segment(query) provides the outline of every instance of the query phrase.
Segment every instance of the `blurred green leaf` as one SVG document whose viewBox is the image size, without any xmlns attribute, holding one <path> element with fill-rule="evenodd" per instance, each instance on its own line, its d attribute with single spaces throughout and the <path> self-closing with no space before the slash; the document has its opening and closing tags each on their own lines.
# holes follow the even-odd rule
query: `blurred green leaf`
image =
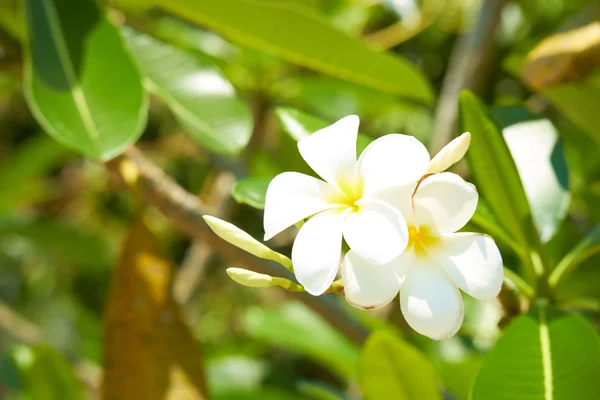
<svg viewBox="0 0 600 400">
<path fill-rule="evenodd" d="M 594 255 L 600 253 L 600 225 L 598 225 L 576 246 L 560 261 L 550 276 L 549 280 L 552 287 L 559 285 L 561 280 L 566 278 L 575 268 Z"/>
<path fill-rule="evenodd" d="M 61 143 L 93 158 L 107 160 L 116 156 L 139 138 L 145 125 L 148 101 L 135 67 L 125 51 L 117 29 L 108 21 L 94 0 L 82 0 L 74 2 L 66 0 L 26 0 L 26 5 L 29 45 L 26 54 L 25 93 L 32 112 L 47 133 Z"/>
<path fill-rule="evenodd" d="M 475 377 L 481 366 L 483 358 L 478 354 L 470 354 L 465 357 L 454 362 L 446 361 L 441 362 L 437 369 L 440 376 L 443 381 L 445 389 L 460 400 L 468 400 L 470 391 Z"/>
<path fill-rule="evenodd" d="M 472 138 L 468 158 L 470 165 L 470 169 L 484 198 L 507 233 L 519 243 L 523 243 L 531 251 L 537 251 L 541 253 L 541 247 L 539 235 L 533 221 L 532 214 L 517 168 L 499 127 L 492 120 L 484 104 L 472 92 L 465 91 L 460 94 L 460 116 L 461 130 L 471 132 Z M 528 254 L 523 261 L 530 265 L 529 272 L 533 273 L 530 259 Z"/>
<path fill-rule="evenodd" d="M 298 392 L 303 394 L 314 400 L 345 400 L 347 397 L 340 393 L 329 386 L 321 383 L 302 381 L 297 386 Z"/>
<path fill-rule="evenodd" d="M 570 83 L 546 89 L 541 92 L 551 101 L 554 106 L 568 117 L 573 122 L 581 127 L 597 144 L 600 143 L 600 114 L 597 109 L 596 105 L 600 103 L 600 75 L 596 74 L 582 81 Z"/>
<path fill-rule="evenodd" d="M 533 219 L 539 232 L 542 241 L 546 242 L 552 237 L 560 223 L 566 215 L 570 202 L 570 195 L 568 189 L 568 174 L 562 147 L 557 130 L 549 120 L 537 117 L 521 108 L 509 107 L 494 110 L 493 115 L 500 122 L 504 138 L 516 166 L 533 214 Z"/>
<path fill-rule="evenodd" d="M 84 400 L 84 391 L 81 383 L 74 373 L 73 368 L 63 355 L 50 347 L 41 345 L 31 346 L 20 345 L 11 350 L 10 357 L 18 371 L 21 384 L 21 394 L 30 399 L 57 400 Z"/>
<path fill-rule="evenodd" d="M 215 395 L 236 392 L 249 392 L 258 390 L 262 385 L 262 381 L 265 376 L 267 367 L 266 362 L 248 357 L 239 355 L 232 355 L 213 360 L 207 363 L 207 376 L 208 386 L 211 394 Z"/>
<path fill-rule="evenodd" d="M 273 54 L 291 62 L 344 79 L 427 103 L 431 103 L 434 97 L 430 84 L 414 66 L 397 56 L 376 51 L 358 39 L 347 35 L 335 29 L 318 14 L 300 6 L 270 2 L 254 2 L 246 0 L 230 0 L 226 2 L 218 0 L 204 0 L 200 2 L 191 2 L 183 0 L 153 0 L 168 11 L 194 22 L 212 29 L 230 39 L 260 50 Z"/>
<path fill-rule="evenodd" d="M 36 246 L 57 258 L 71 263 L 82 268 L 106 268 L 113 263 L 113 253 L 104 237 L 77 227 L 71 226 L 52 219 L 45 219 L 29 220 L 24 218 L 6 217 L 0 219 L 0 235 L 16 234 L 24 237 L 29 240 Z"/>
<path fill-rule="evenodd" d="M 2 182 L 2 189 L 0 193 L 0 215 L 5 214 L 24 201 L 30 202 L 35 200 L 41 188 L 38 180 L 42 174 L 46 173 L 70 156 L 71 152 L 47 136 L 39 135 L 21 144 L 10 157 L 4 161 L 0 167 L 0 182 Z"/>
<path fill-rule="evenodd" d="M 257 339 L 295 351 L 313 360 L 344 379 L 355 376 L 359 357 L 358 349 L 341 334 L 332 328 L 329 324 L 300 303 L 287 303 L 275 308 L 268 309 L 258 308 L 250 308 L 244 317 L 244 327 L 248 334 Z"/>
<path fill-rule="evenodd" d="M 361 384 L 366 400 L 377 400 L 387 398 L 401 400 L 419 400 L 442 399 L 439 382 L 433 366 L 429 360 L 415 348 L 395 335 L 385 330 L 379 330 L 370 335 L 361 352 L 360 373 Z"/>
<path fill-rule="evenodd" d="M 502 399 L 543 400 L 569 400 L 574 399 L 591 400 L 600 398 L 600 385 L 596 374 L 600 369 L 600 342 L 597 334 L 585 319 L 575 314 L 561 316 L 554 319 L 549 319 L 546 310 L 541 308 L 537 318 L 527 315 L 521 315 L 507 328 L 494 347 L 486 356 L 480 371 L 476 378 L 471 394 L 471 400 L 498 400 Z"/>
<path fill-rule="evenodd" d="M 129 29 L 121 29 L 127 41 L 139 68 L 145 77 L 145 85 L 164 100 L 169 106 L 182 126 L 197 140 L 210 151 L 228 154 L 236 154 L 245 148 L 251 136 L 253 127 L 252 116 L 248 106 L 238 98 L 234 89 L 213 63 L 206 57 L 179 49 L 145 34 Z"/>
<path fill-rule="evenodd" d="M 210 398 L 216 400 L 304 400 L 304 398 L 301 398 L 293 394 L 289 393 L 282 392 L 274 390 L 262 390 L 251 392 L 246 392 L 230 393 L 218 394 Z"/>
<path fill-rule="evenodd" d="M 272 179 L 271 177 L 249 177 L 236 182 L 232 189 L 232 195 L 237 202 L 259 209 L 264 209 L 266 193 L 269 184 Z"/>
</svg>

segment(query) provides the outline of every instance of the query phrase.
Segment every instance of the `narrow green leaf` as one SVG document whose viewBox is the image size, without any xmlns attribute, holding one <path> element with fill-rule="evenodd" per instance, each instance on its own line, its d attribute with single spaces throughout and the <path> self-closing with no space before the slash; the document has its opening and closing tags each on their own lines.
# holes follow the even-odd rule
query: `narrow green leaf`
<svg viewBox="0 0 600 400">
<path fill-rule="evenodd" d="M 361 383 L 366 400 L 392 399 L 399 400 L 423 400 L 442 399 L 439 383 L 433 366 L 429 360 L 415 348 L 389 332 L 381 330 L 374 333 L 369 337 L 361 353 L 360 371 Z"/>
<path fill-rule="evenodd" d="M 171 109 L 182 126 L 199 142 L 210 151 L 227 154 L 235 154 L 243 150 L 251 137 L 253 124 L 250 109 L 237 95 L 233 87 L 210 60 L 198 53 L 194 53 L 179 49 L 145 34 L 129 29 L 121 29 L 127 41 L 140 70 L 144 74 L 146 86 L 164 100 Z"/>
<path fill-rule="evenodd" d="M 269 184 L 272 179 L 271 177 L 249 177 L 236 182 L 232 189 L 232 195 L 237 202 L 259 209 L 264 209 L 266 193 Z"/>
<path fill-rule="evenodd" d="M 574 248 L 560 261 L 550 276 L 549 281 L 551 286 L 555 287 L 572 272 L 575 268 L 594 255 L 600 253 L 600 225 L 598 225 Z"/>
<path fill-rule="evenodd" d="M 116 156 L 139 138 L 145 125 L 148 101 L 135 67 L 125 51 L 117 29 L 108 21 L 94 0 L 26 0 L 26 15 L 29 45 L 26 52 L 25 81 L 25 94 L 33 114 L 48 134 L 61 143 L 93 158 L 107 160 Z"/>
<path fill-rule="evenodd" d="M 386 53 L 378 52 L 361 41 L 335 29 L 321 16 L 302 7 L 278 2 L 259 2 L 244 0 L 207 0 L 192 2 L 184 0 L 154 0 L 166 10 L 191 21 L 209 28 L 232 40 L 256 49 L 270 53 L 291 62 L 340 78 L 431 104 L 434 97 L 430 84 L 415 67 L 402 58 Z"/>
<path fill-rule="evenodd" d="M 504 138 L 515 163 L 533 214 L 533 219 L 539 232 L 542 241 L 546 242 L 552 237 L 560 223 L 566 215 L 570 202 L 570 195 L 568 189 L 568 174 L 562 147 L 557 130 L 550 120 L 535 116 L 521 108 L 509 107 L 494 110 L 493 115 L 500 121 Z M 532 152 L 533 147 L 536 151 Z"/>
<path fill-rule="evenodd" d="M 359 356 L 358 349 L 330 325 L 300 303 L 287 303 L 275 308 L 267 309 L 259 307 L 249 309 L 244 317 L 243 324 L 247 333 L 254 338 L 288 349 L 295 351 L 313 360 L 344 379 L 355 376 Z"/>
<path fill-rule="evenodd" d="M 19 345 L 12 350 L 10 356 L 18 371 L 22 394 L 32 399 L 57 400 L 84 400 L 84 392 L 81 383 L 75 375 L 72 367 L 66 359 L 57 351 L 47 346 L 31 346 Z"/>
<path fill-rule="evenodd" d="M 539 235 L 533 221 L 532 214 L 517 168 L 500 129 L 492 120 L 485 106 L 475 95 L 468 91 L 464 91 L 460 97 L 460 114 L 461 130 L 471 132 L 472 138 L 468 158 L 471 171 L 483 196 L 500 223 L 507 233 L 519 243 L 523 243 L 530 251 L 542 253 Z M 541 275 L 540 266 L 535 264 L 529 257 L 524 257 L 524 261 L 528 267 L 530 275 Z"/>
<path fill-rule="evenodd" d="M 494 347 L 486 356 L 481 369 L 475 380 L 471 395 L 471 400 L 504 400 L 509 399 L 532 400 L 569 400 L 574 399 L 591 400 L 600 398 L 600 384 L 596 375 L 600 369 L 600 341 L 592 326 L 580 316 L 575 314 L 567 315 L 551 320 L 544 309 L 540 308 L 538 319 L 528 315 L 521 315 L 507 328 Z"/>
</svg>

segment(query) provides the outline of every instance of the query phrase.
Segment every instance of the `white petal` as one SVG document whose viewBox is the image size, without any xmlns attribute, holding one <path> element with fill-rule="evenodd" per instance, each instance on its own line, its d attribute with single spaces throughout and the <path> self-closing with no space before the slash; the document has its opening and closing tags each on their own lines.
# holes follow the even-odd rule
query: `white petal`
<svg viewBox="0 0 600 400">
<path fill-rule="evenodd" d="M 307 138 L 298 142 L 298 146 L 300 153 L 309 166 L 320 176 L 329 183 L 336 185 L 339 180 L 346 181 L 353 178 L 356 164 L 356 142 L 358 133 L 359 119 L 357 115 L 351 115 L 343 118 L 331 125 L 316 132 Z"/>
<path fill-rule="evenodd" d="M 480 300 L 486 300 L 494 298 L 499 294 L 503 280 L 503 267 L 501 255 L 498 248 L 493 239 L 486 235 L 473 233 L 457 233 L 443 237 L 440 248 L 434 250 L 434 255 L 454 281 L 458 287 L 473 297 Z"/>
<path fill-rule="evenodd" d="M 374 141 L 365 148 L 358 161 L 357 167 L 364 184 L 364 194 L 367 195 L 383 188 L 416 181 L 426 173 L 430 158 L 425 146 L 414 137 L 400 134 L 389 134 Z"/>
<path fill-rule="evenodd" d="M 305 288 L 307 292 L 313 295 L 320 295 L 328 288 L 335 278 L 341 261 L 342 232 L 344 219 L 348 213 L 338 210 L 330 210 L 316 215 L 304 224 L 296 237 L 292 250 L 292 261 L 296 278 Z"/>
<path fill-rule="evenodd" d="M 400 300 L 402 313 L 409 325 L 418 332 L 433 339 L 440 340 L 454 335 L 462 325 L 463 319 L 463 302 L 457 287 L 440 265 L 430 258 L 415 257 L 416 262 L 411 266 L 407 273 L 406 278 L 400 289 Z"/>
<path fill-rule="evenodd" d="M 415 225 L 415 221 L 411 198 L 417 183 L 416 181 L 407 184 L 394 186 L 382 189 L 370 194 L 368 198 L 371 198 L 383 201 L 395 208 L 402 213 L 407 225 Z"/>
<path fill-rule="evenodd" d="M 462 159 L 466 153 L 469 147 L 471 139 L 470 132 L 466 132 L 461 135 L 450 142 L 430 161 L 427 173 L 438 173 L 444 171 Z"/>
<path fill-rule="evenodd" d="M 357 202 L 359 210 L 351 214 L 344 223 L 344 238 L 352 250 L 361 257 L 373 263 L 380 265 L 387 263 L 401 254 L 408 244 L 408 229 L 404 218 L 400 212 L 384 202 L 373 199 L 364 199 Z"/>
<path fill-rule="evenodd" d="M 453 233 L 463 227 L 470 219 L 474 213 L 478 202 L 478 195 L 474 185 L 468 183 L 456 174 L 445 172 L 428 176 L 419 184 L 413 197 L 413 207 L 416 220 L 419 225 L 426 225 L 441 233 Z"/>
<path fill-rule="evenodd" d="M 386 305 L 393 300 L 399 290 L 401 281 L 405 274 L 408 265 L 402 262 L 403 258 L 401 256 L 384 265 L 378 265 L 371 263 L 357 255 L 351 250 L 346 255 L 342 264 L 342 277 L 344 285 L 344 291 L 346 299 L 350 304 L 358 308 L 365 309 L 374 309 L 382 307 Z"/>
<path fill-rule="evenodd" d="M 332 186 L 322 181 L 310 176 L 294 172 L 285 172 L 275 177 L 269 184 L 266 195 L 264 217 L 265 240 L 268 240 L 280 232 L 304 218 L 329 208 L 336 207 L 328 202 L 337 196 L 337 190 Z"/>
</svg>

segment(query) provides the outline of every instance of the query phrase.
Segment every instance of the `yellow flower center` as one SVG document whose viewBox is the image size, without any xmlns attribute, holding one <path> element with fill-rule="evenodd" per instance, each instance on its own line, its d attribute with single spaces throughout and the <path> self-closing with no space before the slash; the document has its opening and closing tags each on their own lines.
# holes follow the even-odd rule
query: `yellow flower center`
<svg viewBox="0 0 600 400">
<path fill-rule="evenodd" d="M 358 211 L 359 207 L 356 203 L 363 198 L 364 185 L 361 179 L 352 177 L 351 178 L 344 176 L 336 180 L 338 190 L 340 191 L 329 201 L 332 203 L 341 204 L 353 209 L 354 211 Z"/>
<path fill-rule="evenodd" d="M 426 226 L 409 226 L 408 230 L 409 232 L 409 242 L 408 247 L 412 247 L 415 254 L 419 256 L 423 256 L 428 254 L 427 249 L 435 246 L 439 244 L 440 238 L 431 231 L 431 229 Z"/>
</svg>

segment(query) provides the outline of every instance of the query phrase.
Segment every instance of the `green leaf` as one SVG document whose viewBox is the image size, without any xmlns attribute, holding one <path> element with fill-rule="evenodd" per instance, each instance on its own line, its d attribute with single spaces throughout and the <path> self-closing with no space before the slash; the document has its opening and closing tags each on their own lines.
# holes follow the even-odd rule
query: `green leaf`
<svg viewBox="0 0 600 400">
<path fill-rule="evenodd" d="M 494 347 L 486 356 L 471 392 L 471 400 L 502 400 L 509 399 L 532 400 L 569 400 L 574 399 L 591 400 L 600 398 L 600 385 L 598 381 L 597 373 L 600 369 L 600 341 L 592 326 L 580 316 L 575 314 L 567 315 L 550 320 L 544 308 L 540 308 L 538 319 L 528 315 L 521 315 L 507 328 Z"/>
<path fill-rule="evenodd" d="M 286 303 L 276 308 L 264 308 L 260 307 L 250 308 L 245 315 L 243 323 L 245 329 L 251 337 L 295 351 L 313 360 L 344 379 L 355 376 L 359 357 L 358 349 L 341 334 L 329 326 L 327 322 L 299 303 Z"/>
<path fill-rule="evenodd" d="M 470 165 L 470 169 L 476 180 L 478 188 L 503 228 L 518 243 L 522 243 L 532 251 L 542 252 L 539 235 L 533 221 L 532 214 L 517 168 L 499 127 L 493 122 L 481 100 L 469 91 L 463 91 L 460 96 L 460 114 L 461 130 L 471 132 L 472 137 L 470 149 L 467 155 Z M 533 276 L 535 267 L 527 255 L 523 260 L 529 267 L 529 273 Z"/>
<path fill-rule="evenodd" d="M 236 154 L 245 148 L 251 136 L 253 125 L 251 112 L 248 107 L 237 95 L 233 87 L 214 64 L 200 54 L 179 49 L 145 34 L 129 29 L 121 29 L 127 41 L 140 70 L 145 78 L 145 84 L 149 90 L 161 97 L 172 110 L 180 124 L 199 142 L 210 151 L 227 154 Z"/>
<path fill-rule="evenodd" d="M 600 143 L 600 114 L 597 109 L 596 105 L 600 103 L 600 76 L 597 74 L 583 81 L 570 83 L 546 89 L 542 93 L 550 100 L 552 104 L 569 118 L 573 122 L 581 127 L 596 143 Z"/>
<path fill-rule="evenodd" d="M 442 399 L 439 383 L 433 366 L 429 360 L 415 348 L 388 331 L 380 330 L 372 334 L 367 340 L 361 354 L 360 371 L 361 383 L 366 400 L 392 399 L 399 400 L 419 400 Z"/>
<path fill-rule="evenodd" d="M 551 287 L 555 287 L 572 272 L 575 268 L 594 255 L 600 253 L 600 225 L 598 225 L 576 246 L 568 253 L 563 258 L 552 272 L 549 279 Z"/>
<path fill-rule="evenodd" d="M 568 174 L 562 147 L 557 130 L 549 119 L 536 117 L 524 109 L 511 107 L 495 109 L 493 115 L 501 122 L 503 136 L 515 163 L 533 214 L 533 220 L 539 232 L 542 241 L 546 242 L 552 237 L 560 223 L 566 215 L 570 202 L 570 195 L 568 189 Z M 532 153 L 531 148 L 537 149 Z"/>
<path fill-rule="evenodd" d="M 145 125 L 148 101 L 135 66 L 125 51 L 118 30 L 107 20 L 102 11 L 93 0 L 82 0 L 74 2 L 66 0 L 26 0 L 26 10 L 29 44 L 26 54 L 25 81 L 25 94 L 32 112 L 47 133 L 61 143 L 93 158 L 107 160 L 116 156 L 139 138 Z"/>
<path fill-rule="evenodd" d="M 269 184 L 272 179 L 271 177 L 249 177 L 236 182 L 232 189 L 232 195 L 237 202 L 259 209 L 264 209 L 266 193 Z"/>
<path fill-rule="evenodd" d="M 185 0 L 154 0 L 166 10 L 186 19 L 215 31 L 229 39 L 250 47 L 270 53 L 291 62 L 340 78 L 431 104 L 434 96 L 430 85 L 421 73 L 412 65 L 400 57 L 386 53 L 378 52 L 361 41 L 335 29 L 321 16 L 302 7 L 276 2 L 259 2 L 244 0 L 207 0 L 192 2 Z"/>
<path fill-rule="evenodd" d="M 38 135 L 19 146 L 10 157 L 3 162 L 0 168 L 0 182 L 2 182 L 2 189 L 0 193 L 0 215 L 7 213 L 20 204 L 25 202 L 30 203 L 37 200 L 43 187 L 38 180 L 41 176 L 70 156 L 71 152 L 45 135 Z"/>
<path fill-rule="evenodd" d="M 84 399 L 84 392 L 81 383 L 75 375 L 71 366 L 67 360 L 57 351 L 47 346 L 31 346 L 19 345 L 12 350 L 10 355 L 12 360 L 18 371 L 21 388 L 21 393 L 32 399 L 57 400 L 80 400 Z"/>
</svg>

